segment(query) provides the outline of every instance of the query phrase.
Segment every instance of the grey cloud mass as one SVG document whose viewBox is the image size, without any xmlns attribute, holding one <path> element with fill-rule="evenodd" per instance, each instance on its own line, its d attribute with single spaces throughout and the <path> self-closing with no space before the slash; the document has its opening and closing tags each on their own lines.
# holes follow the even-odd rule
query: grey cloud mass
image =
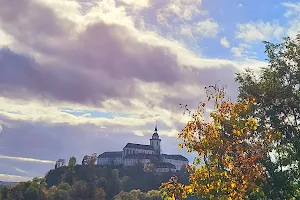
<svg viewBox="0 0 300 200">
<path fill-rule="evenodd" d="M 0 154 L 6 156 L 25 157 L 49 160 L 54 160 L 76 156 L 79 163 L 84 155 L 106 151 L 113 151 L 122 149 L 126 142 L 149 143 L 150 132 L 139 138 L 132 132 L 143 130 L 152 130 L 155 121 L 159 120 L 161 130 L 179 130 L 183 128 L 182 120 L 176 118 L 180 112 L 179 103 L 194 105 L 203 97 L 203 86 L 214 84 L 219 80 L 221 85 L 226 84 L 230 88 L 229 95 L 234 96 L 236 85 L 232 82 L 236 69 L 231 62 L 218 61 L 210 65 L 221 67 L 198 68 L 179 63 L 179 57 L 188 58 L 186 51 L 182 51 L 172 47 L 176 42 L 155 36 L 158 42 L 154 44 L 137 37 L 149 32 L 140 32 L 125 24 L 109 23 L 101 18 L 87 22 L 84 17 L 79 22 L 64 17 L 54 9 L 41 0 L 0 0 L 0 30 L 12 38 L 11 45 L 0 48 Z M 142 123 L 129 117 L 126 123 L 116 121 L 91 123 L 93 118 L 84 119 L 77 116 L 67 116 L 68 120 L 61 122 L 55 121 L 62 118 L 61 105 L 69 104 L 74 111 L 77 103 L 88 107 L 105 109 L 112 105 L 119 109 L 140 111 L 135 117 L 145 121 Z M 44 174 L 53 165 L 23 163 L 18 161 L 0 158 L 0 173 L 12 173 L 18 176 L 31 177 Z M 183 152 L 177 148 L 177 142 L 175 138 L 162 136 L 163 149 L 165 153 L 184 154 L 192 161 L 192 156 Z M 30 111 L 35 107 L 43 107 L 42 99 L 46 99 L 51 102 L 52 108 L 45 111 L 40 109 L 37 113 L 47 117 L 36 116 Z M 14 113 L 4 106 L 9 105 L 18 105 L 20 101 L 25 104 L 32 103 L 27 109 L 22 106 L 20 113 Z M 155 7 L 162 7 L 167 1 L 153 1 Z M 119 100 L 122 105 L 108 104 L 102 103 L 111 100 Z M 106 118 L 97 112 L 97 119 Z M 6 99 L 11 99 L 13 103 L 7 104 Z M 109 128 L 99 128 L 103 124 Z M 24 118 L 22 111 L 29 116 Z M 89 11 L 84 9 L 83 15 Z M 76 123 L 81 119 L 84 123 Z M 151 9 L 152 15 L 156 11 Z M 193 62 L 194 58 L 186 62 Z M 208 59 L 201 66 L 206 65 Z M 109 113 L 111 109 L 103 111 Z M 126 128 L 124 124 L 131 124 Z M 36 119 L 34 123 L 29 120 Z"/>
<path fill-rule="evenodd" d="M 146 82 L 161 82 L 169 85 L 185 79 L 188 73 L 178 64 L 176 55 L 172 54 L 168 48 L 164 47 L 156 47 L 145 43 L 139 42 L 132 36 L 126 27 L 118 25 L 109 25 L 102 22 L 91 24 L 81 33 L 74 33 L 74 23 L 65 19 L 60 19 L 51 9 L 33 1 L 25 0 L 19 4 L 15 1 L 3 1 L 0 4 L 0 18 L 2 21 L 2 28 L 21 44 L 31 48 L 33 51 L 38 52 L 57 61 L 57 62 L 45 64 L 41 65 L 32 58 L 28 58 L 24 55 L 16 54 L 11 50 L 1 49 L 1 77 L 0 81 L 1 85 L 10 90 L 15 87 L 27 90 L 35 94 L 53 97 L 59 100 L 63 100 L 82 103 L 96 103 L 106 98 L 117 98 L 123 96 L 134 96 L 136 91 L 134 80 L 137 79 Z M 18 10 L 16 15 L 13 10 Z"/>
</svg>

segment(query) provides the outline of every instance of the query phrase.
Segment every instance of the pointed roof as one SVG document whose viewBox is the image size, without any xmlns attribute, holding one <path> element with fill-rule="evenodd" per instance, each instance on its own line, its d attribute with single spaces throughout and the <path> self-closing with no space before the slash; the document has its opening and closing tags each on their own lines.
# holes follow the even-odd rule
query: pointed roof
<svg viewBox="0 0 300 200">
<path fill-rule="evenodd" d="M 158 139 L 159 137 L 159 136 L 157 132 L 157 124 L 156 124 L 153 135 L 152 134 L 152 139 L 155 139 L 153 138 Z"/>
</svg>

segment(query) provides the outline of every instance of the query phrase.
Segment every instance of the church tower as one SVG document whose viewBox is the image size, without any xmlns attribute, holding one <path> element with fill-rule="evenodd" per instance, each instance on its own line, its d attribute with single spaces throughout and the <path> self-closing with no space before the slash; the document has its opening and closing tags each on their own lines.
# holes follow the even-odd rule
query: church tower
<svg viewBox="0 0 300 200">
<path fill-rule="evenodd" d="M 159 136 L 157 132 L 157 126 L 156 124 L 154 131 L 154 132 L 151 139 L 150 140 L 150 146 L 152 146 L 156 153 L 156 154 L 160 154 L 161 147 L 160 146 L 161 139 L 159 139 Z"/>
</svg>

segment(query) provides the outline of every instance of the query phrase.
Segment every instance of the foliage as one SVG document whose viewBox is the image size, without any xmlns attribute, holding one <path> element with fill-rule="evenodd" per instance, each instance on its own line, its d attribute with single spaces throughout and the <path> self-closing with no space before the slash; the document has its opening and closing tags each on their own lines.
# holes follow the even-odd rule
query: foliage
<svg viewBox="0 0 300 200">
<path fill-rule="evenodd" d="M 190 183 L 186 185 L 179 183 L 176 178 L 171 179 L 168 183 L 163 183 L 161 189 L 164 195 L 175 199 L 183 199 L 190 195 L 195 195 L 201 198 L 216 199 L 246 199 L 252 196 L 259 197 L 261 184 L 265 181 L 266 175 L 261 161 L 264 156 L 268 155 L 270 144 L 276 136 L 277 132 L 271 129 L 264 129 L 259 135 L 257 131 L 260 126 L 257 119 L 250 115 L 253 108 L 256 104 L 255 99 L 243 99 L 235 103 L 226 99 L 225 88 L 219 88 L 217 85 L 206 88 L 207 98 L 207 102 L 201 104 L 192 116 L 192 120 L 188 122 L 183 131 L 179 134 L 179 138 L 183 141 L 179 146 L 181 148 L 185 147 L 188 152 L 195 152 L 198 156 L 192 165 L 188 166 L 190 173 Z M 212 100 L 214 109 L 209 116 L 206 116 L 205 108 Z"/>
<path fill-rule="evenodd" d="M 49 171 L 44 178 L 36 178 L 31 181 L 19 183 L 13 186 L 3 188 L 0 193 L 1 200 L 28 200 L 26 199 L 34 200 L 69 200 L 103 200 L 116 198 L 123 199 L 131 195 L 138 198 L 143 196 L 148 200 L 156 200 L 160 199 L 160 193 L 158 190 L 161 183 L 167 181 L 174 173 L 168 173 L 160 175 L 156 174 L 153 172 L 145 172 L 142 167 L 137 166 L 133 167 L 125 168 L 121 166 L 109 166 L 87 165 L 76 165 L 63 166 Z M 175 174 L 184 182 L 187 183 L 188 179 L 188 174 L 179 172 Z"/>
<path fill-rule="evenodd" d="M 161 195 L 159 191 L 152 190 L 146 193 L 144 193 L 139 190 L 133 190 L 129 192 L 122 192 L 113 198 L 113 200 L 161 200 Z"/>
<path fill-rule="evenodd" d="M 70 168 L 74 168 L 76 164 L 77 160 L 76 162 L 76 157 L 72 156 L 74 157 L 70 157 L 68 164 L 68 165 Z"/>
<path fill-rule="evenodd" d="M 85 155 L 82 161 L 82 165 L 94 165 L 97 160 L 97 153 L 92 154 L 90 157 L 89 155 Z"/>
<path fill-rule="evenodd" d="M 275 137 L 276 141 L 272 144 L 272 156 L 266 157 L 264 163 L 268 175 L 267 180 L 268 184 L 264 186 L 264 191 L 267 197 L 271 199 L 300 199 L 299 183 L 300 171 L 300 95 L 300 34 L 294 39 L 288 38 L 284 38 L 284 42 L 280 44 L 276 44 L 265 42 L 265 51 L 268 57 L 269 66 L 262 69 L 261 74 L 256 74 L 249 69 L 242 73 L 237 74 L 236 81 L 240 84 L 239 91 L 239 99 L 243 99 L 250 96 L 257 99 L 257 103 L 251 113 L 259 119 L 262 127 L 270 127 L 280 132 L 280 137 Z M 263 130 L 258 130 L 260 135 Z"/>
</svg>

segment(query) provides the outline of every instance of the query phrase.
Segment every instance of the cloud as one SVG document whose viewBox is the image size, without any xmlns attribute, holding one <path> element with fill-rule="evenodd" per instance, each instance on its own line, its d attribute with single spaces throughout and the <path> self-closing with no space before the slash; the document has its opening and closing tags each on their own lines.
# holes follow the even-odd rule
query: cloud
<svg viewBox="0 0 300 200">
<path fill-rule="evenodd" d="M 0 180 L 2 181 L 13 182 L 17 182 L 28 181 L 32 179 L 33 177 L 18 176 L 14 175 L 6 174 L 0 174 Z"/>
<path fill-rule="evenodd" d="M 16 171 L 24 174 L 28 174 L 29 172 L 16 167 L 13 167 Z"/>
<path fill-rule="evenodd" d="M 3 129 L 2 125 L 0 123 L 0 135 L 2 133 Z"/>
<path fill-rule="evenodd" d="M 239 46 L 235 47 L 233 47 L 231 48 L 231 52 L 233 53 L 235 57 L 239 57 L 246 56 L 246 54 L 249 52 L 246 50 L 251 49 L 251 46 L 247 44 L 243 43 L 240 43 Z"/>
<path fill-rule="evenodd" d="M 287 2 L 283 2 L 282 5 L 287 8 L 287 10 L 285 14 L 285 17 L 295 17 L 293 16 L 299 17 L 300 13 L 299 15 L 300 11 L 300 5 L 299 1 L 298 3 Z"/>
<path fill-rule="evenodd" d="M 207 19 L 203 21 L 199 21 L 195 26 L 195 33 L 200 36 L 213 37 L 214 37 L 218 34 L 219 30 L 219 26 L 218 23 L 211 19 Z"/>
<path fill-rule="evenodd" d="M 140 8 L 146 8 L 150 7 L 150 0 L 141 0 L 137 1 L 133 0 L 120 0 L 127 4 L 139 7 Z"/>
<path fill-rule="evenodd" d="M 48 160 L 44 160 L 32 158 L 16 157 L 1 155 L 0 154 L 0 159 L 15 160 L 15 161 L 26 162 L 33 162 L 40 163 L 49 164 L 53 164 L 56 162 L 54 161 Z"/>
<path fill-rule="evenodd" d="M 26 172 L 32 169 L 28 166 L 19 166 L 24 164 L 31 165 L 38 174 L 43 174 L 53 166 L 54 159 L 67 158 L 74 154 L 79 159 L 90 153 L 122 149 L 126 142 L 147 143 L 152 133 L 155 122 L 159 122 L 159 131 L 164 143 L 164 151 L 172 153 L 177 152 L 175 137 L 188 120 L 189 116 L 183 116 L 178 104 L 185 103 L 196 109 L 198 102 L 205 97 L 203 87 L 218 82 L 222 85 L 226 84 L 231 96 L 235 97 L 237 85 L 233 81 L 235 72 L 249 66 L 254 67 L 258 63 L 247 61 L 237 61 L 210 57 L 202 53 L 202 46 L 193 52 L 200 39 L 217 36 L 222 27 L 204 8 L 200 0 L 143 1 L 117 0 L 83 1 L 22 0 L 22 2 L 12 1 L 0 1 L 0 18 L 1 22 L 0 45 L 0 122 L 5 128 L 5 134 L 1 135 L 0 145 L 2 155 L 0 160 Z M 9 46 L 5 47 L 1 39 L 3 35 L 10 38 Z M 194 40 L 193 45 L 188 45 L 188 41 Z M 241 45 L 237 48 L 247 48 Z M 126 138 L 125 142 L 119 138 Z M 22 175 L 20 170 L 17 175 Z"/>
<path fill-rule="evenodd" d="M 220 44 L 226 48 L 229 48 L 230 46 L 230 44 L 226 37 L 222 37 L 220 41 Z"/>
<path fill-rule="evenodd" d="M 288 26 L 287 32 L 288 36 L 292 37 L 296 37 L 297 34 L 299 34 L 300 26 L 300 13 L 299 15 L 300 9 L 300 3 L 297 3 L 285 2 L 281 4 L 287 9 L 285 15 L 283 15 L 287 18 L 289 27 Z"/>
<path fill-rule="evenodd" d="M 251 22 L 237 25 L 238 30 L 236 34 L 236 38 L 249 42 L 257 41 L 270 40 L 271 38 L 280 39 L 283 35 L 285 30 L 286 29 L 278 24 L 280 23 L 276 21 L 272 22 L 268 22 L 258 21 L 255 22 L 253 21 Z"/>
<path fill-rule="evenodd" d="M 172 22 L 179 20 L 192 20 L 195 15 L 204 14 L 208 13 L 206 11 L 201 9 L 202 4 L 202 0 L 170 0 L 162 6 L 157 10 L 157 18 L 158 22 L 163 24 Z"/>
</svg>

